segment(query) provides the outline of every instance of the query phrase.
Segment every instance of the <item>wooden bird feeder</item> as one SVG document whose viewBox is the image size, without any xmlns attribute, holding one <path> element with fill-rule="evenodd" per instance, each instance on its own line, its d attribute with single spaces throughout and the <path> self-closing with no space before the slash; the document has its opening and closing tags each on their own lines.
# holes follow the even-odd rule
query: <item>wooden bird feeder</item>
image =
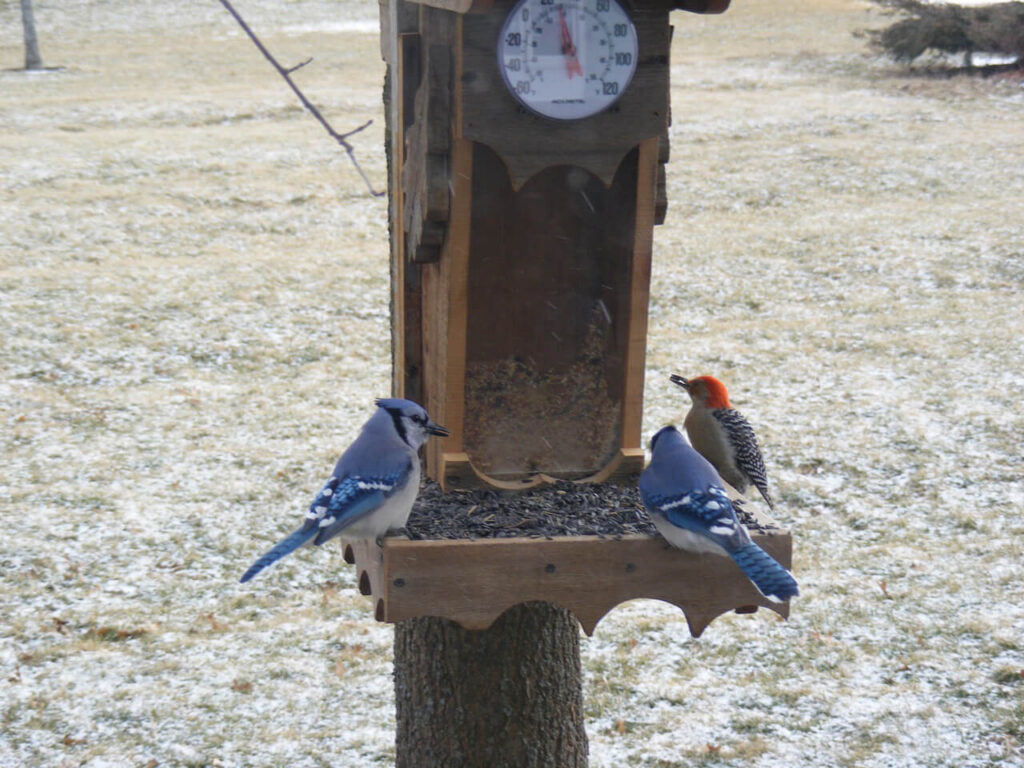
<svg viewBox="0 0 1024 768">
<path fill-rule="evenodd" d="M 722 13 L 730 0 L 381 0 L 381 49 L 388 68 L 386 99 L 391 248 L 393 394 L 418 401 L 452 434 L 426 444 L 426 473 L 446 491 L 488 488 L 515 492 L 558 481 L 633 482 L 643 469 L 642 407 L 653 228 L 666 216 L 671 10 Z M 727 558 L 672 550 L 658 537 L 628 536 L 413 541 L 391 536 L 382 543 L 345 542 L 346 559 L 357 566 L 360 590 L 373 598 L 376 619 L 396 623 L 395 661 L 398 765 L 585 765 L 577 628 L 556 606 L 571 612 L 589 635 L 612 606 L 636 598 L 656 598 L 682 607 L 695 637 L 720 613 L 769 607 L 786 617 L 789 606 L 769 603 Z M 787 568 L 792 542 L 787 532 L 770 527 L 752 537 Z M 514 722 L 496 744 L 494 722 Z"/>
<path fill-rule="evenodd" d="M 421 403 L 452 434 L 426 443 L 426 473 L 445 490 L 485 487 L 516 491 L 560 480 L 633 482 L 643 468 L 642 401 L 653 227 L 665 218 L 665 166 L 668 156 L 670 10 L 721 13 L 729 0 L 381 0 L 382 53 L 388 65 L 387 99 L 392 277 L 393 392 Z M 667 550 L 659 539 L 569 537 L 558 541 L 386 541 L 384 546 L 348 544 L 348 556 L 359 565 L 361 589 L 374 597 L 378 620 L 397 621 L 424 615 L 445 616 L 470 629 L 485 628 L 508 606 L 545 599 L 571 609 L 588 633 L 614 604 L 636 597 L 656 597 L 683 607 L 695 635 L 724 610 L 762 605 L 787 612 L 762 598 L 730 561 Z M 791 544 L 788 533 L 775 529 L 762 543 L 788 566 Z"/>
<path fill-rule="evenodd" d="M 393 392 L 420 402 L 452 434 L 426 444 L 426 473 L 446 490 L 485 487 L 518 491 L 557 480 L 633 482 L 643 467 L 642 402 L 653 228 L 666 212 L 664 165 L 668 159 L 670 10 L 721 13 L 729 0 L 381 0 L 382 52 L 388 64 L 388 132 L 392 278 Z M 683 607 L 695 635 L 724 610 L 761 605 L 787 611 L 764 600 L 728 560 L 667 550 L 659 539 L 570 537 L 565 540 L 437 541 L 386 540 L 384 546 L 347 544 L 347 555 L 359 565 L 361 589 L 375 598 L 377 619 L 393 622 L 424 615 L 445 616 L 470 629 L 484 628 L 513 603 L 547 599 L 572 610 L 588 633 L 614 604 L 636 597 L 656 597 Z M 762 542 L 788 566 L 791 543 L 787 533 L 776 529 Z"/>
</svg>

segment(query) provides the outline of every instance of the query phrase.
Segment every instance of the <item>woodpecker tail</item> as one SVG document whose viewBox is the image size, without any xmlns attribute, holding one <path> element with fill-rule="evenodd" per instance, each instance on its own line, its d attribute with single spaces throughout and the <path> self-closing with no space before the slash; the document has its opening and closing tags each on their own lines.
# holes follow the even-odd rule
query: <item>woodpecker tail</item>
<svg viewBox="0 0 1024 768">
<path fill-rule="evenodd" d="M 298 529 L 278 543 L 270 550 L 253 563 L 240 579 L 241 584 L 247 582 L 264 569 L 295 550 L 316 536 L 319 530 L 318 526 L 311 526 Z"/>
<path fill-rule="evenodd" d="M 750 542 L 735 551 L 728 553 L 755 586 L 765 597 L 774 602 L 783 602 L 799 594 L 797 583 L 790 573 L 755 543 Z"/>
</svg>

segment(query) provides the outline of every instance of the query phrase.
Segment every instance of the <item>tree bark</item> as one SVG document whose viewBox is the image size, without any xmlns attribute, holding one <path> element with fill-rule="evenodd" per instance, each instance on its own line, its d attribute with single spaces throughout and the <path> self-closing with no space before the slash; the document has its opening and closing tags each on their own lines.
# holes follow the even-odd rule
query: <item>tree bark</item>
<svg viewBox="0 0 1024 768">
<path fill-rule="evenodd" d="M 586 768 L 588 744 L 584 726 L 578 623 L 571 613 L 548 603 L 532 603 L 513 606 L 485 631 L 468 631 L 445 619 L 421 618 L 395 624 L 394 671 L 397 713 L 396 768 Z"/>
<path fill-rule="evenodd" d="M 32 0 L 20 0 L 24 33 L 25 55 L 25 70 L 31 70 L 43 68 L 35 27 Z"/>
</svg>

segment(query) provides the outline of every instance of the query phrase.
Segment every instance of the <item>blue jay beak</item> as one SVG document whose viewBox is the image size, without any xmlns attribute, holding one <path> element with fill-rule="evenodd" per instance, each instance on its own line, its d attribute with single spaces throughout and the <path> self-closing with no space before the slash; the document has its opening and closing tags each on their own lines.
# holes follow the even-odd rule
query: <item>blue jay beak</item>
<svg viewBox="0 0 1024 768">
<path fill-rule="evenodd" d="M 675 384 L 688 391 L 689 387 L 689 381 L 685 378 L 681 376 L 673 373 L 670 377 L 670 381 Z"/>
<path fill-rule="evenodd" d="M 429 420 L 425 428 L 429 434 L 441 437 L 446 437 L 450 434 L 448 429 L 443 426 L 437 424 Z"/>
</svg>

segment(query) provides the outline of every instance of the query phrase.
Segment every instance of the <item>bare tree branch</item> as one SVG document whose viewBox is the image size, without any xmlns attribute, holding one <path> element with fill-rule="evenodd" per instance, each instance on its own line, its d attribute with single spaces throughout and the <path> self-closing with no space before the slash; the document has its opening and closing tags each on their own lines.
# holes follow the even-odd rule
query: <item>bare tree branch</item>
<svg viewBox="0 0 1024 768">
<path fill-rule="evenodd" d="M 290 74 L 305 66 L 313 61 L 312 56 L 304 61 L 288 69 L 287 72 Z"/>
<path fill-rule="evenodd" d="M 312 57 L 289 69 L 284 68 L 265 47 L 228 0 L 219 0 L 225 9 L 229 12 L 264 56 L 285 80 L 304 106 L 321 124 L 332 138 L 342 146 L 366 185 L 371 195 L 376 196 L 382 196 L 386 193 L 382 191 L 376 191 L 355 157 L 354 148 L 346 139 L 360 132 L 373 123 L 372 119 L 344 134 L 337 133 L 318 110 L 307 98 L 290 77 L 290 74 L 310 63 Z"/>
</svg>

